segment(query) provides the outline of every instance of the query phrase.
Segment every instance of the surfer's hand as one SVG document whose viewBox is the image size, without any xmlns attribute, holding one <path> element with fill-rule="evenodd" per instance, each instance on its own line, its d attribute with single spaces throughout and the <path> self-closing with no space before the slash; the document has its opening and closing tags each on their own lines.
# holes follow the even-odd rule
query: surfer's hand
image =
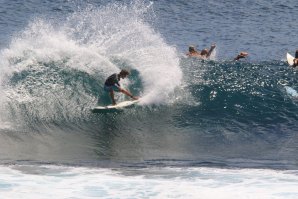
<svg viewBox="0 0 298 199">
<path fill-rule="evenodd" d="M 132 99 L 137 100 L 139 99 L 139 97 L 133 96 L 132 95 Z"/>
</svg>

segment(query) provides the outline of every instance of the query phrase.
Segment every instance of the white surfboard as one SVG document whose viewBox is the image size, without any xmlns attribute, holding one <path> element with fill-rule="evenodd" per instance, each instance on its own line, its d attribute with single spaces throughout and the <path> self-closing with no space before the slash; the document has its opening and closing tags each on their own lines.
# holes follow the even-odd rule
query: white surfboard
<svg viewBox="0 0 298 199">
<path fill-rule="evenodd" d="M 286 54 L 288 64 L 291 66 L 294 64 L 294 58 L 291 54 L 287 53 L 287 56 Z"/>
<path fill-rule="evenodd" d="M 288 94 L 293 97 L 298 97 L 298 92 L 294 89 L 292 87 L 286 86 L 285 87 L 287 94 Z"/>
<path fill-rule="evenodd" d="M 129 101 L 125 101 L 118 103 L 115 105 L 101 106 L 97 106 L 92 109 L 92 112 L 103 112 L 114 111 L 121 110 L 123 109 L 131 106 L 138 103 L 141 100 L 131 100 Z"/>
</svg>

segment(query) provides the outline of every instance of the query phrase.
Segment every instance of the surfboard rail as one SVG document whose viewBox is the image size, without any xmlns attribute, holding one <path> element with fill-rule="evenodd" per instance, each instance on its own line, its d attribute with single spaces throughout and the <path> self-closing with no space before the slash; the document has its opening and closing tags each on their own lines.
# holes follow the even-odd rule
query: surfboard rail
<svg viewBox="0 0 298 199">
<path fill-rule="evenodd" d="M 91 109 L 93 113 L 94 112 L 104 112 L 113 111 L 122 110 L 138 103 L 141 100 L 137 99 L 139 100 L 131 100 L 120 102 L 115 105 L 101 106 L 97 106 Z"/>
</svg>

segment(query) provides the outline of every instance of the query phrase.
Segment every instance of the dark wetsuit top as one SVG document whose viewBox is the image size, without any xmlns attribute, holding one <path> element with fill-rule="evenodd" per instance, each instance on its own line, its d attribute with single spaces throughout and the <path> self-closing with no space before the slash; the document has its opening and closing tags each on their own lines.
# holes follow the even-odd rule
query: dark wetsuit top
<svg viewBox="0 0 298 199">
<path fill-rule="evenodd" d="M 116 86 L 116 84 L 119 88 L 120 87 L 119 80 L 121 79 L 118 79 L 118 75 L 116 73 L 112 75 L 107 78 L 105 82 L 105 86 Z"/>
</svg>

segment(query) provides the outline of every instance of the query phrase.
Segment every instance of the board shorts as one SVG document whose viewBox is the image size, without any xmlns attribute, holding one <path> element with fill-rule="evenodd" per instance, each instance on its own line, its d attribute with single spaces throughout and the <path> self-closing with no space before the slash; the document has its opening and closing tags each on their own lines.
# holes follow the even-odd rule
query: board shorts
<svg viewBox="0 0 298 199">
<path fill-rule="evenodd" d="M 114 85 L 110 86 L 104 85 L 104 90 L 107 92 L 113 91 L 112 90 L 116 92 L 120 92 L 120 89 L 116 86 Z"/>
</svg>

